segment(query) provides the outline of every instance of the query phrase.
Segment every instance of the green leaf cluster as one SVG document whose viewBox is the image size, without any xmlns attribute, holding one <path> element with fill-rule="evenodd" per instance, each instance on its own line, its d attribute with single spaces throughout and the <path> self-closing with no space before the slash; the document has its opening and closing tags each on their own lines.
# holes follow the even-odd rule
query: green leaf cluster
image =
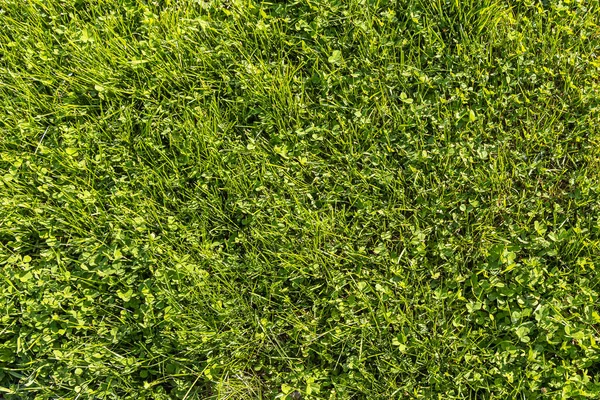
<svg viewBox="0 0 600 400">
<path fill-rule="evenodd" d="M 7 399 L 417 399 L 600 398 L 600 315 L 598 277 L 600 262 L 600 5 L 597 0 L 305 0 L 260 2 L 248 0 L 65 0 L 31 1 L 0 0 L 0 397 Z"/>
</svg>

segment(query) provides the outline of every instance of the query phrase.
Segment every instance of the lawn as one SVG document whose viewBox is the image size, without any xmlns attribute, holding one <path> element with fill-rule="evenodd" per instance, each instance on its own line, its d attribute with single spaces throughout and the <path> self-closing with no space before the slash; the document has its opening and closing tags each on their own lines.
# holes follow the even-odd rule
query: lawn
<svg viewBox="0 0 600 400">
<path fill-rule="evenodd" d="M 260 2 L 249 0 L 0 0 L 0 398 L 5 399 L 569 399 L 600 398 L 600 5 L 598 0 L 308 0 Z"/>
</svg>

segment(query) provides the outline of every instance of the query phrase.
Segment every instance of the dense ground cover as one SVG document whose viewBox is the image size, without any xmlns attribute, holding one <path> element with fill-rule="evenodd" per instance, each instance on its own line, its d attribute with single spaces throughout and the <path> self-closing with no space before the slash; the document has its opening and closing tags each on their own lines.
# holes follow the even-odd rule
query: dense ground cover
<svg viewBox="0 0 600 400">
<path fill-rule="evenodd" d="M 598 1 L 473 0 L 221 1 L 48 0 L 44 1 L 0 0 L 0 389 L 3 399 L 160 399 L 539 398 L 598 398 L 600 394 L 600 315 L 598 277 L 600 262 L 600 60 L 600 10 Z"/>
</svg>

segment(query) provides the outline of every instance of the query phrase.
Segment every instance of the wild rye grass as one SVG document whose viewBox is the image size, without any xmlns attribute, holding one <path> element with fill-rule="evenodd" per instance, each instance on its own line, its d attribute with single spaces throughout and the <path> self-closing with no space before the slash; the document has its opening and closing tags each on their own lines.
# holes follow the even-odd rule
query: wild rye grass
<svg viewBox="0 0 600 400">
<path fill-rule="evenodd" d="M 0 390 L 4 399 L 309 399 L 412 398 L 417 399 L 598 398 L 600 394 L 600 307 L 597 269 L 600 265 L 600 60 L 600 11 L 598 1 L 471 0 L 221 1 L 48 0 L 32 1 L 0 0 Z"/>
</svg>

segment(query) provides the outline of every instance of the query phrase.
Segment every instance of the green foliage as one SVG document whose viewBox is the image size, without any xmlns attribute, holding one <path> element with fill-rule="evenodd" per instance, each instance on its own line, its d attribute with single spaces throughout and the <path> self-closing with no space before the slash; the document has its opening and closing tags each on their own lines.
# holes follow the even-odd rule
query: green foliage
<svg viewBox="0 0 600 400">
<path fill-rule="evenodd" d="M 68 0 L 34 1 L 0 0 L 0 327 L 0 393 L 4 399 L 288 399 L 409 398 L 413 399 L 600 398 L 600 315 L 598 279 L 600 263 L 600 30 L 600 4 L 594 0 L 433 0 L 316 0 L 260 2 L 245 0 Z"/>
</svg>

